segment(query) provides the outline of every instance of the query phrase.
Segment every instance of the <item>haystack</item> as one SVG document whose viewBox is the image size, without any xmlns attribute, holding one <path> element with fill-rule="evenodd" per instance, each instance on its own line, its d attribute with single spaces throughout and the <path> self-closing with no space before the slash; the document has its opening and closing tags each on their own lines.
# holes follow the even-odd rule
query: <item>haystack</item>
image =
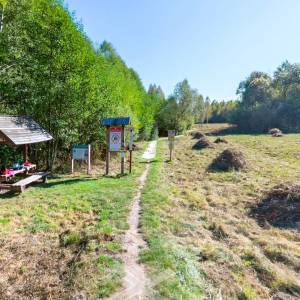
<svg viewBox="0 0 300 300">
<path fill-rule="evenodd" d="M 200 138 L 193 146 L 192 149 L 196 150 L 200 150 L 206 148 L 213 148 L 213 144 L 205 137 Z"/>
<path fill-rule="evenodd" d="M 277 128 L 273 128 L 269 130 L 269 134 L 273 135 L 271 136 L 274 137 L 281 137 L 283 135 L 281 130 Z"/>
<path fill-rule="evenodd" d="M 241 151 L 234 149 L 230 148 L 226 149 L 217 156 L 210 165 L 209 168 L 211 170 L 221 171 L 238 170 L 242 170 L 247 166 L 246 161 L 244 155 Z"/>
<path fill-rule="evenodd" d="M 229 142 L 225 139 L 219 137 L 213 142 L 216 143 L 227 143 Z"/>
<path fill-rule="evenodd" d="M 194 139 L 200 139 L 206 137 L 205 133 L 199 131 L 197 132 L 192 132 L 192 135 Z"/>
<path fill-rule="evenodd" d="M 300 183 L 285 183 L 276 186 L 270 191 L 265 194 L 259 201 L 256 206 L 252 207 L 250 214 L 257 219 L 258 223 L 263 226 L 268 223 L 274 226 L 282 228 L 294 228 L 300 230 Z"/>
</svg>

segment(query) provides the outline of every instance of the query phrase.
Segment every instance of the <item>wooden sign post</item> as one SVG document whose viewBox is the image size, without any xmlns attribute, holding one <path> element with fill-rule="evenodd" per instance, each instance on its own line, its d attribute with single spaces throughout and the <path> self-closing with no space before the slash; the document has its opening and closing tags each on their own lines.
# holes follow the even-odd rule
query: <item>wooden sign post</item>
<svg viewBox="0 0 300 300">
<path fill-rule="evenodd" d="M 121 175 L 125 174 L 124 173 L 125 167 L 125 158 L 126 154 L 125 145 L 125 127 L 126 126 L 122 125 L 121 132 Z"/>
<path fill-rule="evenodd" d="M 169 146 L 170 156 L 169 160 L 172 161 L 172 154 L 174 147 L 175 139 L 176 131 L 174 130 L 168 130 L 168 138 Z"/>
<path fill-rule="evenodd" d="M 105 174 L 108 175 L 109 173 L 109 168 L 110 156 L 109 145 L 110 137 L 109 126 L 106 126 L 106 142 L 107 146 L 106 151 L 106 170 Z"/>
<path fill-rule="evenodd" d="M 107 145 L 106 152 L 106 169 L 105 174 L 107 175 L 109 174 L 109 170 L 110 152 L 119 152 L 121 155 L 121 174 L 123 175 L 125 172 L 125 158 L 126 154 L 125 143 L 125 126 L 130 124 L 130 118 L 128 117 L 126 118 L 106 118 L 102 120 L 102 125 L 106 126 L 106 141 Z"/>
<path fill-rule="evenodd" d="M 129 130 L 130 134 L 129 139 L 129 143 L 128 147 L 129 151 L 129 171 L 131 174 L 132 170 L 132 157 L 133 145 L 134 135 L 133 128 L 130 128 Z"/>
<path fill-rule="evenodd" d="M 82 160 L 87 162 L 87 174 L 90 174 L 91 172 L 91 145 L 79 144 L 72 146 L 72 152 L 71 171 L 73 174 L 74 170 L 74 161 L 77 160 Z"/>
</svg>

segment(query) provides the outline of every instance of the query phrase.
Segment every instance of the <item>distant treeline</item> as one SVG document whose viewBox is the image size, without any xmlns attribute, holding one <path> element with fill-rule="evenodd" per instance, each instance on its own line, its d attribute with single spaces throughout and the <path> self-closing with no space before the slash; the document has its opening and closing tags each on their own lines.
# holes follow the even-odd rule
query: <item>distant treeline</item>
<svg viewBox="0 0 300 300">
<path fill-rule="evenodd" d="M 228 122 L 236 124 L 239 131 L 244 132 L 251 132 L 260 133 L 267 132 L 270 128 L 277 127 L 286 132 L 300 132 L 300 64 L 292 64 L 287 61 L 280 65 L 274 73 L 272 77 L 266 73 L 262 72 L 252 72 L 248 78 L 240 83 L 237 92 L 240 97 L 240 101 L 220 102 L 212 102 L 210 109 L 210 122 Z"/>
</svg>

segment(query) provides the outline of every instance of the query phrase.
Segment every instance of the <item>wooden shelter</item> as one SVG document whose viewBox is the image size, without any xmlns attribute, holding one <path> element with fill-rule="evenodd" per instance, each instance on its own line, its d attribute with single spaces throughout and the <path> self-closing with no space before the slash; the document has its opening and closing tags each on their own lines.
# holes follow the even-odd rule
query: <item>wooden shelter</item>
<svg viewBox="0 0 300 300">
<path fill-rule="evenodd" d="M 28 162 L 28 145 L 35 143 L 44 142 L 48 141 L 54 138 L 47 132 L 37 123 L 29 116 L 18 116 L 0 115 L 0 144 L 5 144 L 13 146 L 23 146 L 23 156 L 24 162 Z M 46 172 L 40 172 L 33 174 L 27 178 L 20 181 L 15 184 L 11 185 L 7 184 L 0 184 L 0 188 L 6 189 L 17 190 L 23 191 L 26 185 L 30 184 L 38 179 L 44 178 L 50 173 Z M 24 167 L 24 169 L 13 172 L 16 174 L 23 174 L 28 175 L 29 171 L 35 170 L 35 164 L 30 164 L 32 165 Z M 1 175 L 6 181 L 11 177 L 8 175 Z"/>
</svg>

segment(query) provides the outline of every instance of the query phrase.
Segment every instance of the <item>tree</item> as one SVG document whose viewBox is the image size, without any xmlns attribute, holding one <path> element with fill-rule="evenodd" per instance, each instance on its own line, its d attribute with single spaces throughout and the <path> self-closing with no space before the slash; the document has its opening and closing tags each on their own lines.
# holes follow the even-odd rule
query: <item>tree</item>
<svg viewBox="0 0 300 300">
<path fill-rule="evenodd" d="M 199 123 L 197 122 L 202 122 L 204 113 L 204 100 L 202 95 L 197 93 L 197 91 L 195 91 L 194 101 L 193 106 L 193 110 L 194 122 Z"/>
<path fill-rule="evenodd" d="M 268 74 L 261 72 L 252 72 L 248 78 L 240 83 L 237 92 L 241 97 L 242 103 L 245 107 L 253 109 L 260 104 L 271 100 L 273 95 L 272 84 L 272 78 Z"/>
<path fill-rule="evenodd" d="M 83 31 L 82 27 L 62 5 L 62 0 L 9 0 L 5 9 L 5 25 L 0 35 L 0 106 L 3 113 L 10 113 L 30 115 L 51 133 L 54 137 L 47 147 L 43 146 L 39 156 L 47 160 L 49 167 L 53 166 L 56 158 L 63 158 L 70 154 L 70 148 L 73 143 L 92 143 L 94 149 L 102 147 L 105 142 L 105 136 L 104 129 L 100 127 L 100 119 L 104 117 L 117 116 L 130 116 L 136 131 L 145 132 L 151 131 L 155 122 L 156 109 L 150 109 L 148 96 L 137 73 L 133 69 L 128 68 L 111 44 L 106 41 L 96 50 Z"/>
<path fill-rule="evenodd" d="M 210 118 L 211 110 L 211 102 L 209 97 L 206 97 L 204 104 L 204 111 L 202 123 L 204 123 L 206 121 L 207 124 L 209 119 Z"/>
<path fill-rule="evenodd" d="M 4 10 L 7 3 L 7 0 L 0 0 L 0 34 L 3 30 L 4 22 Z"/>
<path fill-rule="evenodd" d="M 178 83 L 175 87 L 173 96 L 178 105 L 177 120 L 178 118 L 178 127 L 180 131 L 185 130 L 191 127 L 191 126 L 194 122 L 193 109 L 194 106 L 195 92 L 190 86 L 186 78 L 183 81 Z"/>
</svg>

